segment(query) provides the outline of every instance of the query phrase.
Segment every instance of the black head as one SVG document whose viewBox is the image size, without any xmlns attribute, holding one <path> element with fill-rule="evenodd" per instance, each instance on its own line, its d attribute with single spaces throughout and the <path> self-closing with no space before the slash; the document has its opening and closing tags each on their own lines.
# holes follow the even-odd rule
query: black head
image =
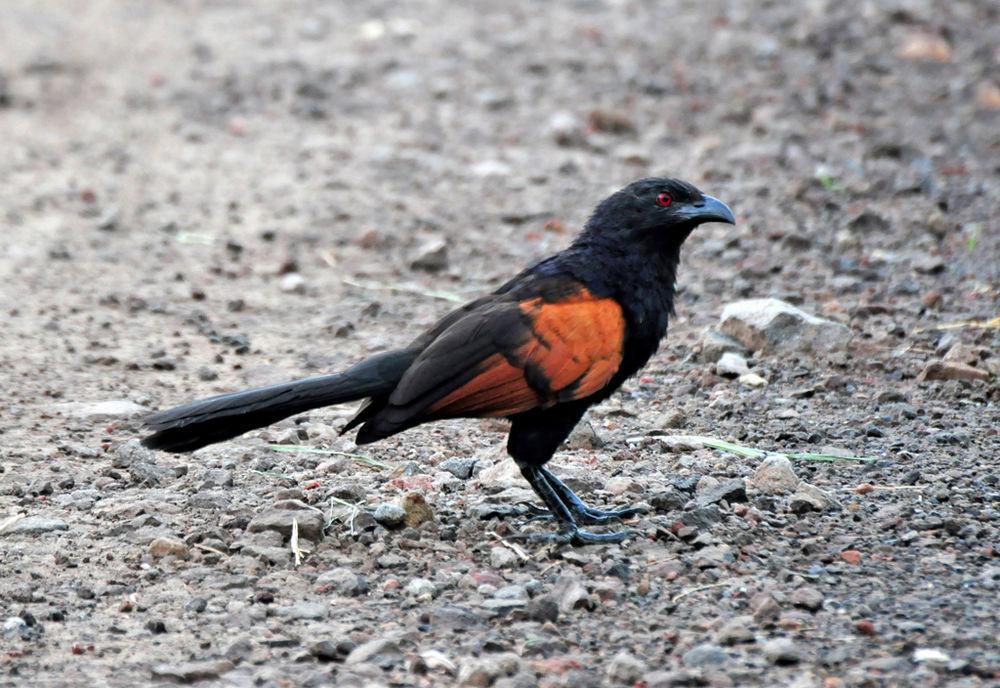
<svg viewBox="0 0 1000 688">
<path fill-rule="evenodd" d="M 648 245 L 680 245 L 695 227 L 703 223 L 716 222 L 735 224 L 735 218 L 729 207 L 719 200 L 704 194 L 691 184 L 672 178 L 646 178 L 634 182 L 607 198 L 598 205 L 586 226 L 585 235 L 626 239 Z"/>
</svg>

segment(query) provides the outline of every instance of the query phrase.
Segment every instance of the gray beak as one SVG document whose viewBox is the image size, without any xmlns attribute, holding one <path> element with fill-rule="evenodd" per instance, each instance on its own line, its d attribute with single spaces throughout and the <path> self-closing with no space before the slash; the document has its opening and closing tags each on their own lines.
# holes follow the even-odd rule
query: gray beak
<svg viewBox="0 0 1000 688">
<path fill-rule="evenodd" d="M 723 202 L 711 196 L 703 195 L 702 201 L 679 210 L 676 214 L 697 224 L 712 222 L 718 222 L 736 225 L 735 218 L 730 208 Z"/>
</svg>

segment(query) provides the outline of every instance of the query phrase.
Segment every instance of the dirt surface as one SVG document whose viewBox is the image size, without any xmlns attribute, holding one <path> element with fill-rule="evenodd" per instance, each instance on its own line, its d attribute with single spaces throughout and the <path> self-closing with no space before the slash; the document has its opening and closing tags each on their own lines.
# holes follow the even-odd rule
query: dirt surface
<svg viewBox="0 0 1000 688">
<path fill-rule="evenodd" d="M 203 681 L 216 685 L 777 686 L 995 685 L 999 676 L 998 372 L 1000 262 L 1000 16 L 990 2 L 577 2 L 363 3 L 92 1 L 0 4 L 0 201 L 2 205 L 0 383 L 0 685 L 115 685 Z M 633 179 L 651 174 L 681 176 L 731 204 L 740 223 L 701 227 L 686 246 L 676 315 L 664 346 L 641 376 L 592 412 L 552 467 L 596 505 L 647 504 L 649 512 L 628 524 L 638 535 L 620 546 L 554 547 L 509 540 L 524 524 L 529 492 L 503 454 L 504 422 L 455 421 L 417 429 L 362 450 L 335 432 L 354 409 L 327 408 L 193 455 L 154 454 L 135 447 L 140 412 L 214 393 L 331 370 L 406 341 L 461 300 L 489 290 L 525 265 L 564 246 L 599 199 Z M 852 340 L 821 352 L 744 352 L 755 378 L 721 376 L 703 337 L 731 301 L 770 295 L 851 328 Z M 709 436 L 768 451 L 808 451 L 871 457 L 875 461 L 791 462 L 800 485 L 765 493 L 760 457 L 716 451 L 685 435 Z M 289 540 L 293 519 L 304 555 L 296 566 Z M 405 496 L 411 525 L 392 523 Z M 434 515 L 418 525 L 422 496 Z"/>
</svg>

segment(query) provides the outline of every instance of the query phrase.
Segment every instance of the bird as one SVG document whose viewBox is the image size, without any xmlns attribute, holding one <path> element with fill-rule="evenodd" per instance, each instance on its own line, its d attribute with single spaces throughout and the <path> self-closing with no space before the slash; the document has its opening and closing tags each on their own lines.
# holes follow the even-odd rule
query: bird
<svg viewBox="0 0 1000 688">
<path fill-rule="evenodd" d="M 536 517 L 556 522 L 553 532 L 531 534 L 528 538 L 577 545 L 620 542 L 632 535 L 631 531 L 594 532 L 586 527 L 612 525 L 642 512 L 633 506 L 606 511 L 589 506 L 545 466 L 590 406 L 606 399 L 645 365 L 665 337 L 672 316 L 681 246 L 695 228 L 706 222 L 736 224 L 729 206 L 681 179 L 650 176 L 633 182 L 599 202 L 581 231 L 565 249 L 530 266 L 491 293 L 451 311 L 406 346 L 369 357 L 340 372 L 210 397 L 154 413 L 143 420 L 150 433 L 141 440 L 144 447 L 171 452 L 190 452 L 318 407 L 364 401 L 342 432 L 355 430 L 357 445 L 372 443 L 428 422 L 458 418 L 507 418 L 510 422 L 506 450 L 546 509 L 536 509 Z"/>
</svg>

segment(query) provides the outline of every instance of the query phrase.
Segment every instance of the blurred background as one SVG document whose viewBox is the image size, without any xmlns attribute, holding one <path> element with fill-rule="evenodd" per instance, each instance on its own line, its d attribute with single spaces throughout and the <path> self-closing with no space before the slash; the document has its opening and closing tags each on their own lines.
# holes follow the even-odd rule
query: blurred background
<svg viewBox="0 0 1000 688">
<path fill-rule="evenodd" d="M 601 198 L 638 177 L 668 175 L 686 179 L 732 206 L 739 224 L 702 226 L 685 247 L 677 314 L 667 342 L 645 374 L 591 415 L 596 428 L 613 442 L 601 455 L 638 456 L 622 439 L 660 428 L 726 437 L 764 446 L 824 447 L 918 463 L 933 485 L 960 484 L 973 496 L 995 453 L 1000 263 L 1000 7 L 995 2 L 914 0 L 769 2 L 582 0 L 570 2 L 352 2 L 220 0 L 10 0 L 0 3 L 0 294 L 4 326 L 0 346 L 2 497 L 9 511 L 38 508 L 32 482 L 53 472 L 46 497 L 72 525 L 62 544 L 102 562 L 125 546 L 134 564 L 146 557 L 145 542 L 122 545 L 107 529 L 150 512 L 181 538 L 205 520 L 239 525 L 271 499 L 274 486 L 260 475 L 237 471 L 223 491 L 201 472 L 263 460 L 229 445 L 156 494 L 106 465 L 103 452 L 138 432 L 129 416 L 201 395 L 331 370 L 378 350 L 403 344 L 457 303 L 495 287 L 526 264 L 566 246 Z M 707 330 L 732 300 L 771 295 L 851 328 L 852 345 L 827 354 L 745 355 L 760 381 L 740 385 L 705 353 Z M 457 433 L 424 428 L 372 448 L 374 456 L 432 467 L 444 456 L 468 456 L 503 443 L 497 424 L 456 425 Z M 645 463 L 600 462 L 602 472 L 625 471 L 642 494 L 684 472 L 749 474 L 753 466 L 717 465 L 710 450 L 685 454 L 679 469 L 659 445 L 641 445 Z M 328 409 L 273 435 L 353 450 L 331 430 L 351 409 Z M 286 455 L 253 467 L 309 479 L 316 462 Z M 53 555 L 48 542 L 18 550 L 19 571 L 47 571 Z M 81 579 L 106 582 L 109 574 L 98 568 L 58 572 L 62 582 Z M 960 614 L 941 638 L 983 627 Z M 123 657 L 142 668 L 144 646 L 122 647 Z M 969 587 L 955 582 L 954 610 L 962 608 Z M 125 405 L 101 411 L 87 404 L 112 400 Z M 80 626 L 60 626 L 74 643 Z M 906 579 L 887 569 L 881 581 Z"/>
</svg>

